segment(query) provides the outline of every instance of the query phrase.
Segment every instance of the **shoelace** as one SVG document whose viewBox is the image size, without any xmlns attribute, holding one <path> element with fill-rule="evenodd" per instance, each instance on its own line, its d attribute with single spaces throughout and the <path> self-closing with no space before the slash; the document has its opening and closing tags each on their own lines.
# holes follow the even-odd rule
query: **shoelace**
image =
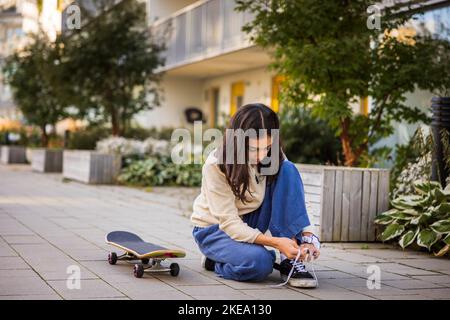
<svg viewBox="0 0 450 320">
<path fill-rule="evenodd" d="M 295 259 L 290 261 L 292 265 L 292 267 L 285 282 L 275 285 L 269 285 L 269 287 L 276 288 L 280 288 L 287 284 L 289 281 L 293 273 L 294 269 L 295 269 L 301 272 L 305 272 L 307 270 L 302 262 L 303 261 L 299 261 L 301 250 L 299 250 Z M 311 266 L 314 277 L 315 278 L 317 283 L 317 288 L 319 285 L 318 281 L 314 268 L 314 259 L 312 259 L 311 262 Z"/>
<path fill-rule="evenodd" d="M 301 261 L 297 261 L 291 260 L 289 261 L 293 266 L 292 270 L 293 269 L 294 269 L 298 272 L 305 272 L 306 270 L 305 266 Z"/>
</svg>

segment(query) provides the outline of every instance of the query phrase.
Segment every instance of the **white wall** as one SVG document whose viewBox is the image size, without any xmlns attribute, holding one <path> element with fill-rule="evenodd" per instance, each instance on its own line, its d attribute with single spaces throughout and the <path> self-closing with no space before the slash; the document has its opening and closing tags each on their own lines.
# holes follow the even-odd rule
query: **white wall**
<svg viewBox="0 0 450 320">
<path fill-rule="evenodd" d="M 196 80 L 189 78 L 172 77 L 166 76 L 161 83 L 164 93 L 164 100 L 160 106 L 150 111 L 143 112 L 135 117 L 139 125 L 146 127 L 162 127 L 167 126 L 174 127 L 187 126 L 185 119 L 184 110 L 186 107 L 193 106 L 200 108 L 204 113 L 206 118 L 209 120 L 212 95 L 208 94 L 209 90 L 214 87 L 219 88 L 219 124 L 222 112 L 229 115 L 230 110 L 231 88 L 233 82 L 244 81 L 245 85 L 244 100 L 243 104 L 259 102 L 270 106 L 271 100 L 272 81 L 273 73 L 266 70 L 266 68 L 258 68 L 237 73 L 220 76 L 203 80 Z"/>
<path fill-rule="evenodd" d="M 204 84 L 204 90 L 207 90 L 213 87 L 219 88 L 219 124 L 221 119 L 220 115 L 223 113 L 229 115 L 230 109 L 231 91 L 231 87 L 234 82 L 244 81 L 245 85 L 243 104 L 254 103 L 263 103 L 270 106 L 271 102 L 272 86 L 272 78 L 275 74 L 269 71 L 265 68 L 261 68 L 255 69 L 207 79 Z M 210 104 L 208 100 L 203 106 L 203 110 L 209 115 Z"/>
<path fill-rule="evenodd" d="M 144 127 L 184 127 L 188 124 L 185 120 L 184 110 L 188 107 L 194 107 L 201 108 L 203 95 L 202 84 L 202 80 L 197 80 L 169 77 L 165 77 L 161 82 L 161 86 L 163 90 L 163 100 L 160 107 L 156 107 L 152 110 L 143 112 L 137 115 L 135 119 L 138 124 Z"/>
</svg>

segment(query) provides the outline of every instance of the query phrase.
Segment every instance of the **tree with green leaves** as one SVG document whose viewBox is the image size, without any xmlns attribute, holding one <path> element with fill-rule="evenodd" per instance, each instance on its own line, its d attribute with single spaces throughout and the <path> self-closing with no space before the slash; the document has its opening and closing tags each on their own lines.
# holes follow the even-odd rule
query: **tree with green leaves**
<svg viewBox="0 0 450 320">
<path fill-rule="evenodd" d="M 159 105 L 159 94 L 158 83 L 160 76 L 153 71 L 163 63 L 160 53 L 164 46 L 153 42 L 145 20 L 145 4 L 134 0 L 125 0 L 116 5 L 111 6 L 111 2 L 97 0 L 92 3 L 96 5 L 93 16 L 89 17 L 89 10 L 82 10 L 83 25 L 80 30 L 75 30 L 63 36 L 64 48 L 63 71 L 60 94 L 61 98 L 67 101 L 77 109 L 77 116 L 95 115 L 110 122 L 113 136 L 121 135 L 132 117 L 137 113 Z"/>
<path fill-rule="evenodd" d="M 393 133 L 392 121 L 405 121 L 410 123 L 428 120 L 427 116 L 416 106 L 411 107 L 406 105 L 405 93 L 421 89 L 443 94 L 450 88 L 450 46 L 448 38 L 438 38 L 424 30 L 417 32 L 406 24 L 414 14 L 407 10 L 399 11 L 397 7 L 384 8 L 380 20 L 380 29 L 368 27 L 369 15 L 367 11 L 374 1 L 269 0 L 237 0 L 237 10 L 252 12 L 255 18 L 244 27 L 256 44 L 270 51 L 274 58 L 273 68 L 287 77 L 282 97 L 286 105 L 303 105 L 310 106 L 314 115 L 327 121 L 334 129 L 341 142 L 346 166 L 360 165 L 369 154 L 369 146 Z M 367 115 L 352 112 L 352 104 L 358 103 L 359 98 L 371 96 L 373 100 L 371 112 Z"/>
<path fill-rule="evenodd" d="M 54 126 L 57 122 L 63 119 L 66 115 L 65 109 L 66 105 L 57 98 L 55 76 L 61 54 L 59 43 L 52 42 L 41 34 L 40 36 L 34 36 L 29 44 L 22 50 L 8 57 L 5 62 L 3 69 L 5 77 L 6 83 L 11 87 L 13 98 L 19 109 L 29 124 L 37 126 L 41 132 L 41 145 L 47 148 L 49 140 L 49 134 L 47 131 L 48 124 Z"/>
</svg>

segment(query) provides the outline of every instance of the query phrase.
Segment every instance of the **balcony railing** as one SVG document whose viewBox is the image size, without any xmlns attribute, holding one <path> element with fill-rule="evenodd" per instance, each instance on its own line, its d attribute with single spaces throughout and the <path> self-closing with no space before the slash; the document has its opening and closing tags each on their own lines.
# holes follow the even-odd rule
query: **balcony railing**
<svg viewBox="0 0 450 320">
<path fill-rule="evenodd" d="M 166 49 L 163 53 L 166 60 L 163 70 L 233 51 L 245 48 L 252 45 L 247 34 L 242 31 L 242 27 L 254 18 L 250 13 L 235 12 L 235 1 L 229 0 L 203 0 L 195 3 L 181 10 L 166 18 L 157 21 L 151 26 L 154 37 L 159 41 L 164 41 L 166 45 Z"/>
</svg>

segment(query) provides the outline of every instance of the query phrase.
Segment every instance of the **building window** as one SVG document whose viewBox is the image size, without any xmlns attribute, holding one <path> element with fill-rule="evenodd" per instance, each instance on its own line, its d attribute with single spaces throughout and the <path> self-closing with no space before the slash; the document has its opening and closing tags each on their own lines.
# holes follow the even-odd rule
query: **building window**
<svg viewBox="0 0 450 320">
<path fill-rule="evenodd" d="M 233 116 L 237 109 L 241 107 L 243 104 L 244 93 L 245 89 L 245 85 L 243 81 L 239 81 L 232 84 L 231 89 L 231 95 L 230 112 L 230 116 Z"/>
</svg>

